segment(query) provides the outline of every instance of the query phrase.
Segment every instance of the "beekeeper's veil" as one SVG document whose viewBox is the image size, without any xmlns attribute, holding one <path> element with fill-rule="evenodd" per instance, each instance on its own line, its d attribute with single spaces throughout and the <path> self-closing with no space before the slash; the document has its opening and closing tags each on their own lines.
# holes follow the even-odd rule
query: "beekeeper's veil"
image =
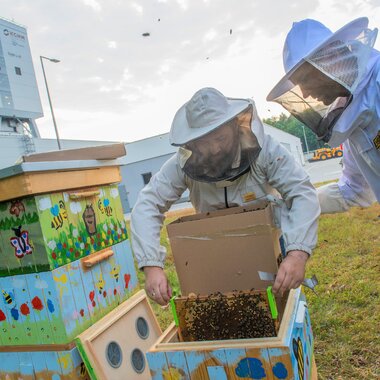
<svg viewBox="0 0 380 380">
<path fill-rule="evenodd" d="M 368 29 L 368 18 L 359 18 L 349 23 L 334 33 L 317 21 L 308 19 L 294 24 L 287 36 L 284 47 L 283 58 L 286 74 L 267 96 L 267 100 L 278 102 L 293 115 L 312 130 L 323 141 L 328 142 L 330 138 L 332 129 L 342 113 L 350 103 L 355 90 L 362 78 L 373 46 L 377 35 L 377 29 L 372 30 Z M 312 89 L 307 87 L 312 83 Z"/>
<path fill-rule="evenodd" d="M 172 123 L 170 134 L 170 143 L 179 147 L 179 164 L 186 174 L 194 180 L 206 182 L 216 182 L 224 180 L 233 180 L 249 170 L 250 166 L 259 154 L 263 137 L 263 128 L 256 112 L 255 106 L 252 100 L 228 98 L 215 89 L 211 88 L 203 88 L 195 93 L 192 98 L 181 107 L 177 112 Z"/>
</svg>

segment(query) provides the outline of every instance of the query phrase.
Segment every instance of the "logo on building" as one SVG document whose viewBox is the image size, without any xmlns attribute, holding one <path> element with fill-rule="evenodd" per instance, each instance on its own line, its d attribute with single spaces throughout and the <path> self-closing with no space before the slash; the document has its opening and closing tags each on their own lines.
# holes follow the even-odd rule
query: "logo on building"
<svg viewBox="0 0 380 380">
<path fill-rule="evenodd" d="M 21 34 L 11 31 L 10 31 L 7 29 L 3 29 L 3 33 L 5 36 L 9 36 L 20 39 L 25 40 L 25 36 Z"/>
</svg>

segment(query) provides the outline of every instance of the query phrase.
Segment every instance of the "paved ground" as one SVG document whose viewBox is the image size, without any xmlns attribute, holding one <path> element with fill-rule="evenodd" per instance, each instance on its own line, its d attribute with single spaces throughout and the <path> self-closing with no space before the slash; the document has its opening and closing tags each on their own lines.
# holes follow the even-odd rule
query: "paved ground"
<svg viewBox="0 0 380 380">
<path fill-rule="evenodd" d="M 309 175 L 312 183 L 322 182 L 325 181 L 337 179 L 339 178 L 342 171 L 342 167 L 340 164 L 341 158 L 334 158 L 324 161 L 319 161 L 311 163 L 307 162 L 304 168 Z"/>
</svg>

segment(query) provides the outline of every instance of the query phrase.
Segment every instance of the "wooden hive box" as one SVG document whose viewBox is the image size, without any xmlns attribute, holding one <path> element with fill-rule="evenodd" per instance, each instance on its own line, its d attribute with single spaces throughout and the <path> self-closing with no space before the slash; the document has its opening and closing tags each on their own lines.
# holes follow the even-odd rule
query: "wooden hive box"
<svg viewBox="0 0 380 380">
<path fill-rule="evenodd" d="M 282 257 L 279 240 L 280 232 L 274 221 L 273 207 L 266 201 L 247 207 L 239 207 L 182 217 L 169 224 L 167 228 L 182 295 L 186 296 L 191 293 L 206 295 L 217 292 L 225 293 L 235 291 L 255 289 L 264 289 L 272 283 L 260 280 L 258 271 L 277 273 L 279 263 Z"/>
<path fill-rule="evenodd" d="M 6 352 L 0 347 L 0 379 L 17 379 L 30 380 L 41 379 L 80 380 L 90 380 L 82 359 L 77 349 L 74 344 L 64 346 L 37 346 L 32 347 L 28 346 L 18 347 L 18 351 L 10 351 Z"/>
<path fill-rule="evenodd" d="M 16 274 L 24 274 L 51 270 L 74 261 L 122 241 L 128 238 L 118 187 L 114 184 L 88 188 L 75 191 L 59 192 L 37 195 L 0 202 L 0 276 L 8 276 Z"/>
<path fill-rule="evenodd" d="M 304 296 L 299 289 L 290 291 L 289 295 L 277 336 L 265 338 L 245 339 L 193 342 L 179 342 L 178 329 L 173 323 L 162 335 L 148 351 L 146 356 L 149 364 L 152 379 L 175 379 L 220 380 L 258 379 L 275 380 L 281 379 L 292 380 L 317 379 L 313 350 L 313 337 L 309 314 Z"/>
<path fill-rule="evenodd" d="M 137 285 L 137 278 L 129 242 L 126 240 L 102 251 L 94 253 L 81 260 L 64 265 L 49 272 L 32 273 L 0 278 L 0 346 L 6 346 L 53 344 L 66 344 L 70 342 L 80 333 L 128 298 Z"/>
<path fill-rule="evenodd" d="M 255 290 L 244 291 L 225 293 L 216 293 L 206 296 L 193 295 L 185 297 L 176 297 L 174 300 L 178 322 L 178 330 L 180 341 L 190 342 L 197 341 L 240 339 L 268 337 L 276 336 L 282 317 L 288 294 L 282 298 L 276 299 L 271 295 L 273 302 L 276 306 L 271 311 L 271 304 L 268 298 L 267 291 Z"/>
<path fill-rule="evenodd" d="M 149 368 L 146 362 L 145 354 L 148 349 L 160 336 L 162 332 L 155 317 L 154 313 L 148 301 L 144 290 L 141 290 L 87 330 L 78 336 L 76 340 L 79 349 L 89 374 L 92 380 L 110 380 L 129 379 L 138 380 L 151 379 L 150 375 Z"/>
</svg>

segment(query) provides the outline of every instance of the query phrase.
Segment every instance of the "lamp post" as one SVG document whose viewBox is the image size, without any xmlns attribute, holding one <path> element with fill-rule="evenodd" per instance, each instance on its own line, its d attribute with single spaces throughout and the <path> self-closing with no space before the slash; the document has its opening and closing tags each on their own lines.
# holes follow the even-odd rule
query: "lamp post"
<svg viewBox="0 0 380 380">
<path fill-rule="evenodd" d="M 303 131 L 305 142 L 307 151 L 307 155 L 309 153 L 309 149 L 307 140 L 305 130 L 305 128 L 303 124 L 301 124 Z"/>
<path fill-rule="evenodd" d="M 53 122 L 59 150 L 61 150 L 61 147 L 59 135 L 54 114 L 53 107 L 50 95 L 46 77 L 43 61 L 43 59 L 49 60 L 49 61 L 54 63 L 58 63 L 61 61 L 60 60 L 43 56 L 40 56 L 40 60 L 41 62 L 44 79 L 48 97 Z"/>
</svg>

